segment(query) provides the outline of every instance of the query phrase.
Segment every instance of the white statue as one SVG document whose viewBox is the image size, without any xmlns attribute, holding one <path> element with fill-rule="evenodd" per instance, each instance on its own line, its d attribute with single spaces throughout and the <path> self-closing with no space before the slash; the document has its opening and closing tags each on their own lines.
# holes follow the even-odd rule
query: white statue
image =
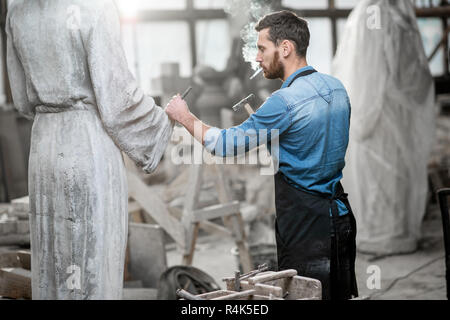
<svg viewBox="0 0 450 320">
<path fill-rule="evenodd" d="M 7 52 L 8 72 L 15 106 L 23 114 L 34 119 L 29 164 L 29 183 L 32 263 L 32 299 L 122 299 L 124 260 L 128 227 L 128 198 L 126 174 L 121 150 L 147 172 L 154 170 L 160 160 L 171 135 L 173 127 L 164 110 L 157 106 L 152 98 L 143 94 L 128 69 L 120 38 L 120 20 L 113 0 L 15 0 L 9 8 L 6 25 L 8 39 Z"/>
<path fill-rule="evenodd" d="M 427 166 L 434 135 L 435 104 L 434 85 L 418 28 L 412 1 L 365 0 L 359 2 L 349 17 L 333 63 L 333 74 L 343 82 L 348 91 L 352 108 L 351 114 L 350 139 L 343 176 L 343 185 L 349 196 L 358 224 L 357 247 L 360 251 L 377 254 L 404 253 L 414 251 L 421 236 L 420 229 L 425 210 L 428 184 L 427 175 Z"/>
</svg>

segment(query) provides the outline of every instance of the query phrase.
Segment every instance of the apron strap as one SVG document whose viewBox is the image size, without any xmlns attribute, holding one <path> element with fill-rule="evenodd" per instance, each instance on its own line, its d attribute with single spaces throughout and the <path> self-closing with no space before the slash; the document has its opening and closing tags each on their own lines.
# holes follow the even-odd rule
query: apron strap
<svg viewBox="0 0 450 320">
<path fill-rule="evenodd" d="M 296 75 L 293 79 L 289 84 L 287 87 L 290 87 L 295 81 L 296 80 L 301 77 L 309 75 L 314 73 L 316 72 L 318 72 L 314 69 L 310 70 L 307 70 L 300 73 Z"/>
</svg>

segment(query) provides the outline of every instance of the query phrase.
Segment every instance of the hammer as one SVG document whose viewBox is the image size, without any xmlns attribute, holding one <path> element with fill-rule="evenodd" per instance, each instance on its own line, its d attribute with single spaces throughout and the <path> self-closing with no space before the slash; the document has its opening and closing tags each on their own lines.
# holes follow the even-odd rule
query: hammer
<svg viewBox="0 0 450 320">
<path fill-rule="evenodd" d="M 254 97 L 254 94 L 250 94 L 250 95 L 240 101 L 231 108 L 235 111 L 236 111 L 240 110 L 243 106 L 244 107 L 248 114 L 251 115 L 255 113 L 254 111 L 248 102 L 250 99 Z"/>
</svg>

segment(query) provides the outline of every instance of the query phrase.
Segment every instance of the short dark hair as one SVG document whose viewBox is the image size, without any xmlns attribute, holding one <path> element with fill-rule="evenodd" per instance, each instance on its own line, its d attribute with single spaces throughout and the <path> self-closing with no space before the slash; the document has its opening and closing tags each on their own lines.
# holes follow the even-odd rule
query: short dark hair
<svg viewBox="0 0 450 320">
<path fill-rule="evenodd" d="M 258 32 L 269 27 L 269 40 L 278 46 L 283 40 L 291 40 L 295 45 L 297 54 L 301 57 L 306 57 L 307 49 L 309 45 L 310 38 L 310 34 L 307 21 L 297 16 L 294 12 L 285 10 L 268 14 L 259 20 L 255 28 Z"/>
</svg>

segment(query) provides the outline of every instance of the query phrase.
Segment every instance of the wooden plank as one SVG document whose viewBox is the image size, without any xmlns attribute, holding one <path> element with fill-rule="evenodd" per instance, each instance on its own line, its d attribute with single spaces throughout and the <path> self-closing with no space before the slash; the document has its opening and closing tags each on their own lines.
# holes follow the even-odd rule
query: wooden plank
<svg viewBox="0 0 450 320">
<path fill-rule="evenodd" d="M 218 235 L 227 237 L 231 237 L 232 235 L 230 230 L 222 226 L 210 221 L 200 221 L 199 224 L 199 228 L 202 229 L 208 233 L 214 235 Z M 168 209 L 170 210 L 171 214 L 177 218 L 181 219 L 182 215 L 182 211 L 180 208 L 176 207 L 169 207 Z"/>
<path fill-rule="evenodd" d="M 186 187 L 187 191 L 185 195 L 185 205 L 183 209 L 183 219 L 187 220 L 190 222 L 192 221 L 191 217 L 194 210 L 195 210 L 198 203 L 199 194 L 201 186 L 203 180 L 202 165 L 194 164 L 196 165 L 192 165 L 189 177 L 188 184 Z"/>
<path fill-rule="evenodd" d="M 22 267 L 20 260 L 18 259 L 17 252 L 8 252 L 0 254 L 0 268 L 10 267 L 14 268 L 18 268 Z"/>
<path fill-rule="evenodd" d="M 130 222 L 139 223 L 145 223 L 145 220 L 142 214 L 142 212 L 138 211 L 134 211 L 136 212 L 131 213 L 129 219 Z"/>
<path fill-rule="evenodd" d="M 278 297 L 273 296 L 257 295 L 256 294 L 251 297 L 251 300 L 285 300 L 285 299 Z"/>
<path fill-rule="evenodd" d="M 139 10 L 137 17 L 137 21 L 143 22 L 156 21 L 164 21 L 173 20 L 175 21 L 186 20 L 190 21 L 192 19 L 198 20 L 213 19 L 225 19 L 226 17 L 224 10 L 212 9 L 206 10 L 198 10 L 192 11 L 188 16 L 183 10 Z"/>
<path fill-rule="evenodd" d="M 285 270 L 277 272 L 272 272 L 259 275 L 249 278 L 248 281 L 251 284 L 253 284 L 265 282 L 278 279 L 285 278 L 293 277 L 297 275 L 297 271 L 294 269 L 287 269 L 289 270 Z"/>
<path fill-rule="evenodd" d="M 27 270 L 20 268 L 0 268 L 0 296 L 17 299 L 31 299 L 31 272 Z"/>
<path fill-rule="evenodd" d="M 164 202 L 162 202 L 159 194 L 157 194 L 143 182 L 132 172 L 128 171 L 127 174 L 128 178 L 129 194 L 132 198 L 140 204 L 147 214 L 148 214 L 177 242 L 180 246 L 184 246 L 185 242 L 184 234 L 182 226 L 180 222 L 170 214 Z"/>
<path fill-rule="evenodd" d="M 210 234 L 219 235 L 227 237 L 231 237 L 232 236 L 231 231 L 215 223 L 208 221 L 203 221 L 199 223 L 199 227 Z"/>
<path fill-rule="evenodd" d="M 253 265 L 251 257 L 248 249 L 245 232 L 244 225 L 240 211 L 237 214 L 229 216 L 223 217 L 222 219 L 225 226 L 230 229 L 232 233 L 239 251 L 239 256 L 241 265 L 244 272 L 249 272 L 253 269 Z M 217 177 L 216 184 L 216 188 L 218 192 L 219 201 L 224 204 L 224 203 L 228 203 L 232 200 L 231 195 L 231 191 L 228 185 L 226 184 L 226 180 L 224 176 L 223 168 L 218 165 L 213 166 L 215 167 Z"/>
<path fill-rule="evenodd" d="M 129 272 L 129 263 L 130 259 L 129 248 L 129 243 L 127 243 L 125 258 L 124 267 L 124 282 L 132 280 Z"/>
<path fill-rule="evenodd" d="M 244 298 L 251 296 L 255 294 L 255 290 L 253 289 L 249 289 L 251 290 L 240 291 L 242 292 L 237 292 L 227 295 L 211 299 L 212 300 L 236 300 Z"/>
<path fill-rule="evenodd" d="M 248 281 L 240 281 L 242 290 L 247 290 L 254 289 L 256 294 L 266 296 L 268 296 L 272 294 L 274 297 L 279 297 L 280 299 L 283 295 L 283 289 L 280 287 L 266 284 L 258 283 L 254 285 L 248 283 Z"/>
<path fill-rule="evenodd" d="M 197 222 L 205 220 L 210 220 L 221 217 L 227 216 L 239 212 L 240 206 L 239 201 L 235 201 L 225 204 L 220 204 L 211 206 L 194 211 L 193 217 L 193 221 Z"/>
<path fill-rule="evenodd" d="M 192 294 L 189 292 L 183 289 L 177 289 L 176 293 L 178 297 L 179 297 L 186 300 L 197 300 L 195 301 L 201 300 L 205 300 L 205 299 Z"/>
<path fill-rule="evenodd" d="M 133 212 L 142 210 L 142 208 L 138 202 L 134 201 L 130 201 L 128 204 L 128 211 L 129 213 L 133 213 Z"/>
<path fill-rule="evenodd" d="M 27 270 L 31 270 L 31 252 L 27 250 L 21 250 L 17 252 L 17 257 L 21 265 L 21 267 Z"/>
<path fill-rule="evenodd" d="M 186 189 L 182 186 L 187 186 L 189 179 L 189 170 L 187 169 L 181 172 L 169 185 L 165 190 L 164 194 L 163 194 L 165 203 L 166 202 L 170 202 L 176 198 L 184 195 L 186 191 Z"/>
<path fill-rule="evenodd" d="M 16 217 L 19 219 L 28 219 L 29 217 L 29 205 L 24 203 L 7 203 L 5 204 L 0 204 L 0 214 L 8 214 L 9 217 Z"/>
<path fill-rule="evenodd" d="M 29 245 L 30 243 L 30 235 L 28 234 L 8 234 L 10 235 L 0 236 L 0 246 L 3 245 Z"/>
<path fill-rule="evenodd" d="M 190 236 L 190 238 L 187 238 L 187 243 L 186 241 L 187 246 L 184 247 L 185 251 L 185 254 L 183 255 L 182 262 L 185 265 L 190 265 L 192 264 L 194 252 L 199 230 L 199 223 L 196 223 L 187 229 L 186 235 Z"/>
<path fill-rule="evenodd" d="M 196 296 L 207 300 L 209 300 L 220 297 L 235 293 L 235 291 L 229 290 L 216 290 L 218 291 L 209 292 L 202 294 Z"/>
<path fill-rule="evenodd" d="M 265 284 L 270 285 L 281 287 L 286 294 L 286 292 L 290 293 L 284 299 L 290 300 L 309 299 L 320 300 L 322 297 L 322 286 L 320 281 L 316 279 L 306 277 L 298 276 L 293 276 L 295 277 L 273 280 L 274 281 L 265 282 Z"/>
<path fill-rule="evenodd" d="M 194 221 L 194 210 L 197 208 L 199 195 L 203 178 L 203 165 L 195 164 L 191 166 L 187 189 L 181 222 L 185 231 L 185 243 L 183 259 L 183 264 L 189 265 L 192 263 L 195 246 L 198 234 L 199 224 Z"/>
</svg>

